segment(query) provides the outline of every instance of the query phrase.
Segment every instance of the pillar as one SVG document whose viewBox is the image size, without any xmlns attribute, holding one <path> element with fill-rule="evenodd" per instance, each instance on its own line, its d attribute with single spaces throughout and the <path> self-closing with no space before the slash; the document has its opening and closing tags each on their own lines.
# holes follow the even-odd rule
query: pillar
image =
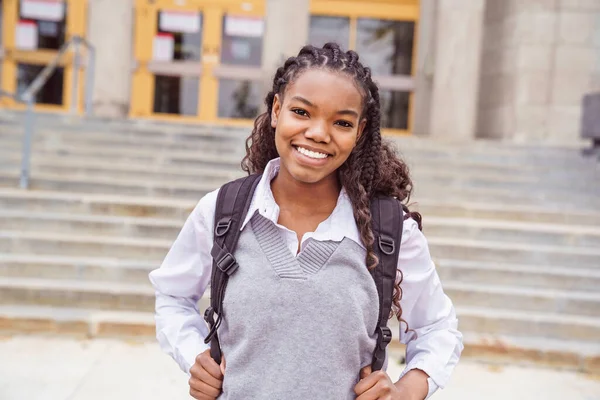
<svg viewBox="0 0 600 400">
<path fill-rule="evenodd" d="M 430 134 L 431 120 L 431 109 L 433 90 L 433 83 L 435 59 L 435 42 L 437 11 L 437 0 L 421 0 L 418 25 L 417 58 L 415 76 L 414 114 L 413 133 L 418 136 L 426 136 Z"/>
<path fill-rule="evenodd" d="M 273 77 L 277 69 L 288 57 L 296 55 L 299 51 L 308 41 L 308 32 L 310 21 L 310 0 L 266 0 L 266 29 L 263 50 L 263 56 L 262 61 L 264 74 L 263 79 L 264 94 L 271 90 Z"/>
<path fill-rule="evenodd" d="M 132 66 L 133 42 L 133 0 L 89 0 L 89 11 L 88 40 L 96 47 L 96 59 L 93 102 L 94 108 L 94 115 L 105 117 L 126 117 L 129 109 Z"/>
<path fill-rule="evenodd" d="M 459 140 L 467 140 L 475 138 L 481 52 L 483 29 L 483 20 L 485 0 L 438 0 L 437 20 L 435 38 L 435 64 L 433 68 L 434 74 L 431 113 L 431 136 Z"/>
</svg>

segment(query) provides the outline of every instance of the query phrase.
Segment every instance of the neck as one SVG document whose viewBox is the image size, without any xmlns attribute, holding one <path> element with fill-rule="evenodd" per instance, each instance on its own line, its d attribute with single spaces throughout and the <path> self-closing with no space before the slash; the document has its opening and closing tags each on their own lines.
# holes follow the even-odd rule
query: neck
<svg viewBox="0 0 600 400">
<path fill-rule="evenodd" d="M 273 194 L 275 200 L 281 209 L 291 211 L 303 215 L 312 215 L 324 213 L 330 214 L 335 207 L 341 190 L 341 186 L 336 176 L 333 175 L 315 183 L 307 183 L 301 182 L 292 177 L 282 164 L 278 174 L 271 183 L 271 187 Z"/>
</svg>

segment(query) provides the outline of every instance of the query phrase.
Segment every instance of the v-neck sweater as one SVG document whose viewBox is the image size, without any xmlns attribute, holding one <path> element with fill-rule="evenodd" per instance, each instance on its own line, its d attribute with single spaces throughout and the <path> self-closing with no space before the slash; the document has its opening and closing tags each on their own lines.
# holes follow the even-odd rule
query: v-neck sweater
<svg viewBox="0 0 600 400">
<path fill-rule="evenodd" d="M 365 250 L 355 242 L 345 238 L 340 241 L 317 241 L 311 239 L 296 257 L 290 253 L 273 222 L 256 213 L 242 231 L 235 254 L 239 267 L 229 280 L 224 299 L 224 319 L 218 333 L 227 364 L 221 399 L 355 399 L 354 387 L 358 381 L 360 369 L 371 363 L 376 340 L 375 331 L 378 313 L 378 294 L 372 278 L 364 263 Z"/>
</svg>

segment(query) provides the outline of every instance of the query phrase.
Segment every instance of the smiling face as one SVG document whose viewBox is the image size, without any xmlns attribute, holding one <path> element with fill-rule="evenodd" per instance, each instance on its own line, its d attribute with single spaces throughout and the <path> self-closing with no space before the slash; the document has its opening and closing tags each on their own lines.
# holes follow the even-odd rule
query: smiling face
<svg viewBox="0 0 600 400">
<path fill-rule="evenodd" d="M 310 69 L 303 72 L 286 88 L 283 98 L 279 95 L 275 96 L 270 123 L 275 129 L 275 144 L 280 157 L 282 172 L 287 173 L 294 179 L 300 182 L 310 184 L 329 180 L 336 181 L 336 171 L 349 157 L 366 124 L 366 120 L 362 119 L 362 96 L 352 77 L 323 69 Z"/>
</svg>

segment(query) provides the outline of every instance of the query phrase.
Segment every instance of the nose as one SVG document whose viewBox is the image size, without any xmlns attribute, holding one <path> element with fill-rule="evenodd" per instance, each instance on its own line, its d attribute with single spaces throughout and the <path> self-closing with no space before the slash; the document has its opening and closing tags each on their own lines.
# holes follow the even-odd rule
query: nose
<svg viewBox="0 0 600 400">
<path fill-rule="evenodd" d="M 317 120 L 313 120 L 312 123 L 305 132 L 305 137 L 314 141 L 314 142 L 327 144 L 331 141 L 329 127 L 326 121 Z"/>
</svg>

